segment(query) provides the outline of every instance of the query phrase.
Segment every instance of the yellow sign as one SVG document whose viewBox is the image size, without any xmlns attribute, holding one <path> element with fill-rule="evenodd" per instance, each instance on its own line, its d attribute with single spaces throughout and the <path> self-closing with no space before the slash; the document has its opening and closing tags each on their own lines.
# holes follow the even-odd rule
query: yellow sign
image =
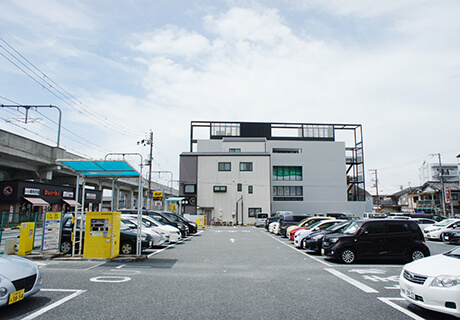
<svg viewBox="0 0 460 320">
<path fill-rule="evenodd" d="M 161 191 L 153 191 L 153 199 L 157 200 L 161 200 L 163 196 L 163 192 Z"/>
</svg>

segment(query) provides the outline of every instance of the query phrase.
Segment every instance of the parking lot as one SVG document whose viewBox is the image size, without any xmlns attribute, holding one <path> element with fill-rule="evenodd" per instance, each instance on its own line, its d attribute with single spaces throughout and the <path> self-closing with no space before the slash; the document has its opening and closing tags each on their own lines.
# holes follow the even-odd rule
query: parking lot
<svg viewBox="0 0 460 320">
<path fill-rule="evenodd" d="M 142 261 L 57 259 L 36 261 L 43 275 L 42 292 L 0 310 L 0 319 L 95 319 L 129 318 L 134 319 L 244 319 L 438 319 L 449 319 L 449 317 L 415 307 L 402 300 L 399 295 L 398 278 L 403 266 L 401 262 L 370 262 L 347 265 L 296 249 L 289 240 L 266 232 L 264 228 L 244 227 L 212 227 L 175 245 L 150 250 L 148 258 Z M 444 252 L 453 246 L 438 242 L 428 242 L 432 254 Z"/>
</svg>

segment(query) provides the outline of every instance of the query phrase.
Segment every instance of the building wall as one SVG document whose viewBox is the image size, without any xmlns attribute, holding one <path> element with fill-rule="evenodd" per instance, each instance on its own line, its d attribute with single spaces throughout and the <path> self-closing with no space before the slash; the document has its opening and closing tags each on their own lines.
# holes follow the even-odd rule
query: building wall
<svg viewBox="0 0 460 320">
<path fill-rule="evenodd" d="M 270 158 L 268 154 L 253 155 L 255 154 L 247 155 L 243 154 L 221 155 L 200 155 L 198 159 L 197 204 L 201 208 L 207 208 L 212 210 L 212 219 L 232 221 L 240 223 L 247 223 L 251 220 L 256 220 L 248 216 L 249 208 L 261 208 L 261 212 L 271 212 L 270 203 L 270 177 L 267 173 L 270 167 Z M 253 171 L 240 171 L 239 166 L 240 162 L 253 162 Z M 227 162 L 231 163 L 231 171 L 218 171 L 218 162 Z M 214 192 L 214 186 L 226 187 L 226 192 Z M 253 193 L 249 194 L 249 186 L 253 187 Z M 241 191 L 238 191 L 238 184 L 242 185 Z"/>
<path fill-rule="evenodd" d="M 290 186 L 299 185 L 303 186 L 303 201 L 273 201 L 273 212 L 287 210 L 292 211 L 295 213 L 309 213 L 307 214 L 334 212 L 343 212 L 357 214 L 362 214 L 365 210 L 365 206 L 363 202 L 347 202 L 347 195 L 346 167 L 345 156 L 345 142 L 319 141 L 296 141 L 272 140 L 267 142 L 267 151 L 288 149 L 293 150 L 298 149 L 300 153 L 279 153 L 275 152 L 271 154 L 272 160 L 272 166 L 302 166 L 302 181 L 272 181 L 274 187 L 284 185 Z"/>
</svg>

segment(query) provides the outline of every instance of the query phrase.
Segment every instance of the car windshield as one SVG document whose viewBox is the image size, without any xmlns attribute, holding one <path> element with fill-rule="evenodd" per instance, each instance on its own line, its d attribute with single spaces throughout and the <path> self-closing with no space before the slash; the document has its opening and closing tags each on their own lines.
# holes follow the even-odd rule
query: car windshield
<svg viewBox="0 0 460 320">
<path fill-rule="evenodd" d="M 450 257 L 454 257 L 455 258 L 460 259 L 460 247 L 457 247 L 452 250 L 445 253 L 443 254 Z"/>
<path fill-rule="evenodd" d="M 434 224 L 433 226 L 443 227 L 447 226 L 456 220 L 450 219 L 446 219 L 444 220 L 443 220 Z"/>
<path fill-rule="evenodd" d="M 363 223 L 362 221 L 354 221 L 356 222 L 352 222 L 344 229 L 343 229 L 341 233 L 348 234 L 355 234 L 359 228 Z"/>
<path fill-rule="evenodd" d="M 348 222 L 342 222 L 338 223 L 336 222 L 324 229 L 325 230 L 330 231 L 334 231 L 334 232 L 339 230 L 345 226 L 346 225 L 350 223 Z"/>
</svg>

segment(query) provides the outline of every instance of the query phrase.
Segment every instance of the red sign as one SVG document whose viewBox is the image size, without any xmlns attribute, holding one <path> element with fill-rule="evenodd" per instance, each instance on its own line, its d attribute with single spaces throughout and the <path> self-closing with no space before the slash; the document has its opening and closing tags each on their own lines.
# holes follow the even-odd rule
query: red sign
<svg viewBox="0 0 460 320">
<path fill-rule="evenodd" d="M 451 194 L 450 189 L 449 187 L 445 187 L 444 189 L 445 197 L 445 201 L 446 203 L 450 203 L 451 201 Z"/>
</svg>

